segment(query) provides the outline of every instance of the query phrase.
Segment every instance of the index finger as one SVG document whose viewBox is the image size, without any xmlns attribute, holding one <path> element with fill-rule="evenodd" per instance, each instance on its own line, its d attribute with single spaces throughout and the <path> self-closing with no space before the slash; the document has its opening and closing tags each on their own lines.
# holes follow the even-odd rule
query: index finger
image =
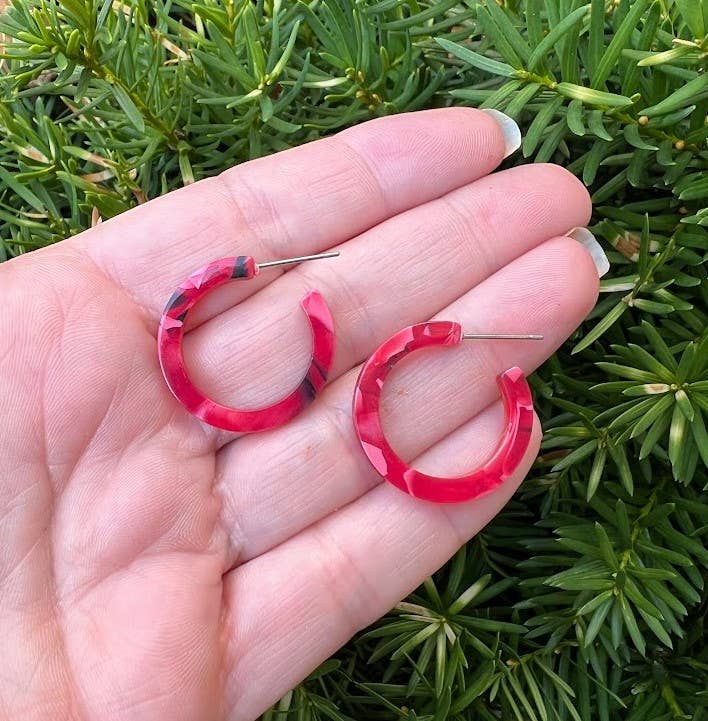
<svg viewBox="0 0 708 721">
<path fill-rule="evenodd" d="M 335 246 L 396 214 L 443 195 L 491 172 L 516 145 L 514 122 L 506 118 L 507 140 L 499 116 L 468 108 L 445 108 L 377 119 L 349 129 L 331 137 L 244 164 L 135 208 L 77 237 L 74 242 L 157 321 L 167 296 L 189 273 L 220 256 L 249 255 L 263 261 L 315 253 Z M 193 313 L 201 321 L 220 313 L 277 276 L 272 272 L 247 284 L 231 284 L 217 291 Z"/>
</svg>

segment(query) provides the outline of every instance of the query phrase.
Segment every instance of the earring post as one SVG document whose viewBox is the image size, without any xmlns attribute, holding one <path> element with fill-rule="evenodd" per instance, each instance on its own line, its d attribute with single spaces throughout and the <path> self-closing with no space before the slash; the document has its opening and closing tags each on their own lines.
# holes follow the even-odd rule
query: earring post
<svg viewBox="0 0 708 721">
<path fill-rule="evenodd" d="M 542 340 L 544 335 L 534 334 L 463 334 L 461 339 L 468 340 L 486 339 L 523 340 Z"/>
<path fill-rule="evenodd" d="M 336 257 L 340 255 L 339 251 L 328 252 L 319 254 L 309 255 L 286 259 L 257 263 L 260 269 L 279 266 L 289 264 L 294 264 L 314 260 L 330 258 Z"/>
</svg>

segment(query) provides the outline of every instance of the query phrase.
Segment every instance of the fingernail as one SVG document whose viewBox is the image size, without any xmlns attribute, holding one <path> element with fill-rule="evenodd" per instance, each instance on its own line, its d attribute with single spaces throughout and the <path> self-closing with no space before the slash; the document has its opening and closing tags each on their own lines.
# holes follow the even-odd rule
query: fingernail
<svg viewBox="0 0 708 721">
<path fill-rule="evenodd" d="M 494 118 L 501 130 L 504 138 L 505 146 L 505 158 L 509 156 L 520 147 L 522 138 L 520 129 L 517 123 L 509 116 L 495 109 L 483 109 L 482 111 Z"/>
<path fill-rule="evenodd" d="M 597 269 L 599 278 L 603 276 L 610 270 L 610 264 L 608 259 L 600 244 L 593 234 L 586 227 L 576 227 L 566 234 L 567 236 L 579 242 L 589 253 L 592 258 Z"/>
</svg>

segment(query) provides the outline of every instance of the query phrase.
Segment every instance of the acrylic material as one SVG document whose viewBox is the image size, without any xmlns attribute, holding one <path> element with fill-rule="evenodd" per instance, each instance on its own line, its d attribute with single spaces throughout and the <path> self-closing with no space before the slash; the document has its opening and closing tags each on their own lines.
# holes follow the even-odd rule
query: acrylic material
<svg viewBox="0 0 708 721">
<path fill-rule="evenodd" d="M 234 279 L 251 279 L 259 273 L 258 266 L 252 257 L 240 256 L 220 259 L 193 273 L 177 288 L 168 302 L 160 321 L 157 338 L 159 358 L 164 377 L 171 391 L 187 410 L 210 425 L 227 430 L 241 432 L 255 432 L 277 427 L 291 420 L 309 405 L 325 384 L 333 360 L 335 335 L 332 315 L 323 297 L 316 291 L 311 292 L 300 302 L 311 326 L 313 352 L 309 369 L 299 386 L 287 397 L 267 408 L 252 410 L 240 410 L 222 405 L 209 398 L 192 383 L 186 372 L 182 348 L 185 320 L 189 311 L 198 301 L 215 288 Z"/>
<path fill-rule="evenodd" d="M 461 342 L 462 328 L 456 322 L 434 321 L 404 328 L 378 348 L 365 364 L 358 379 L 354 397 L 353 413 L 356 432 L 365 453 L 376 470 L 387 480 L 399 489 L 420 499 L 444 503 L 468 501 L 477 498 L 502 484 L 519 465 L 529 445 L 533 424 L 533 407 L 530 389 L 522 371 L 514 366 L 497 377 L 505 408 L 506 424 L 503 436 L 491 458 L 480 468 L 468 475 L 457 478 L 446 478 L 431 476 L 409 467 L 394 451 L 384 436 L 380 418 L 380 398 L 385 380 L 395 364 L 413 351 L 433 346 L 456 346 Z"/>
</svg>

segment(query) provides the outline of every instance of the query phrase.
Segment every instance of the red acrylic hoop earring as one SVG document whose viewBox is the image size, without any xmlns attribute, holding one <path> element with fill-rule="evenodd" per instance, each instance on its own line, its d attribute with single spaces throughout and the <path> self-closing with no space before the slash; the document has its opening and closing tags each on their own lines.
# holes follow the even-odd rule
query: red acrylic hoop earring
<svg viewBox="0 0 708 721">
<path fill-rule="evenodd" d="M 240 410 L 222 405 L 211 399 L 193 384 L 186 371 L 182 348 L 185 320 L 189 311 L 198 301 L 215 288 L 234 279 L 246 280 L 255 277 L 262 268 L 336 256 L 337 252 L 257 264 L 251 256 L 243 256 L 219 259 L 198 270 L 187 278 L 175 291 L 169 300 L 160 321 L 157 338 L 159 359 L 164 377 L 171 391 L 188 411 L 210 425 L 230 431 L 255 432 L 277 427 L 289 421 L 306 408 L 325 385 L 334 355 L 335 335 L 332 315 L 322 295 L 315 291 L 308 293 L 300 303 L 311 326 L 313 351 L 309 368 L 300 385 L 288 396 L 270 407 L 254 410 Z"/>
<path fill-rule="evenodd" d="M 378 348 L 365 364 L 358 378 L 354 396 L 353 413 L 356 432 L 365 453 L 376 470 L 388 481 L 401 490 L 415 497 L 429 501 L 449 503 L 467 501 L 480 497 L 503 483 L 519 465 L 529 445 L 533 424 L 533 407 L 530 389 L 522 371 L 515 367 L 504 372 L 498 378 L 506 415 L 506 426 L 504 434 L 491 458 L 479 469 L 468 475 L 457 478 L 446 478 L 431 476 L 409 467 L 394 451 L 384 436 L 380 418 L 379 405 L 382 389 L 387 376 L 397 362 L 413 351 L 433 346 L 457 346 L 463 338 L 512 338 L 539 339 L 539 336 L 462 335 L 462 327 L 456 322 L 434 321 L 408 327 L 397 333 Z"/>
</svg>

